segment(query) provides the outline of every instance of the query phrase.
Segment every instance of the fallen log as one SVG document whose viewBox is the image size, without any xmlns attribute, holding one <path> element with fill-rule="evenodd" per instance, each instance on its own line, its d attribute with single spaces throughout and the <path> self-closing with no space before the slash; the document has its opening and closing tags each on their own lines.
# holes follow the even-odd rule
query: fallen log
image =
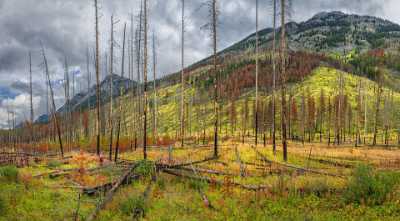
<svg viewBox="0 0 400 221">
<path fill-rule="evenodd" d="M 318 170 L 304 168 L 296 165 L 280 162 L 270 160 L 267 158 L 261 153 L 253 147 L 252 147 L 255 151 L 262 159 L 262 161 L 273 164 L 275 164 L 289 168 L 295 169 L 298 171 L 302 172 L 306 172 L 323 175 L 335 177 L 341 178 L 345 179 L 347 177 L 342 176 L 342 175 L 330 173 L 322 171 L 318 171 Z"/>
<path fill-rule="evenodd" d="M 188 162 L 180 164 L 173 165 L 165 164 L 159 164 L 161 163 L 156 164 L 158 170 L 163 169 L 171 169 L 183 167 L 191 165 L 199 164 L 213 160 L 218 159 L 215 157 L 212 157 L 201 160 L 192 162 Z"/>
<path fill-rule="evenodd" d="M 323 164 L 331 165 L 333 166 L 347 168 L 354 168 L 354 166 L 350 164 L 343 163 L 329 160 L 324 159 L 310 158 L 309 160 Z"/>
<path fill-rule="evenodd" d="M 131 166 L 120 178 L 112 187 L 107 193 L 104 199 L 98 204 L 97 205 L 94 211 L 88 216 L 87 221 L 91 221 L 95 219 L 100 211 L 105 208 L 106 204 L 110 202 L 116 191 L 125 180 L 132 174 L 134 170 L 137 166 L 137 164 L 135 164 Z"/>
<path fill-rule="evenodd" d="M 208 183 L 215 183 L 222 186 L 223 184 L 224 186 L 224 182 L 217 180 L 213 180 L 207 177 L 199 178 L 195 176 L 187 174 L 179 173 L 173 170 L 169 169 L 163 169 L 162 171 L 168 174 L 180 177 L 198 180 L 207 182 Z M 267 189 L 271 187 L 264 185 L 251 185 L 241 184 L 236 182 L 232 182 L 231 184 L 240 188 L 252 191 L 257 191 Z"/>
<path fill-rule="evenodd" d="M 145 206 L 147 202 L 148 201 L 153 184 L 156 180 L 156 176 L 154 175 L 153 174 L 152 178 L 146 188 L 142 195 Z M 133 210 L 133 218 L 134 220 L 138 220 L 140 217 L 140 216 L 144 217 L 145 215 L 145 213 L 144 208 L 139 208 L 135 207 Z"/>
<path fill-rule="evenodd" d="M 112 182 L 105 183 L 101 185 L 93 187 L 84 187 L 82 188 L 82 192 L 83 194 L 91 196 L 96 194 L 97 193 L 101 192 L 105 192 L 109 190 L 114 186 L 117 181 L 110 181 Z M 138 175 L 134 175 L 134 174 L 128 177 L 127 177 L 124 183 L 126 184 L 130 184 L 133 180 L 137 180 L 140 176 Z"/>
<path fill-rule="evenodd" d="M 213 174 L 216 175 L 233 176 L 238 176 L 238 174 L 228 173 L 226 172 L 213 170 L 207 169 L 196 167 L 195 170 L 201 173 Z M 181 167 L 178 169 L 188 171 L 192 171 L 192 169 L 187 167 Z"/>
</svg>

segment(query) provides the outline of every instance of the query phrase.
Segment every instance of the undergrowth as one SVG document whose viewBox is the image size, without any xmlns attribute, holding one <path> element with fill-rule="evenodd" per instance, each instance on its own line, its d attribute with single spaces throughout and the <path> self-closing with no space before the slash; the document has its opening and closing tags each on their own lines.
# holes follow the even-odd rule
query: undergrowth
<svg viewBox="0 0 400 221">
<path fill-rule="evenodd" d="M 391 199 L 396 187 L 400 180 L 400 174 L 391 172 L 376 172 L 371 166 L 367 165 L 359 165 L 355 170 L 353 175 L 350 181 L 344 194 L 345 201 L 349 203 L 363 204 L 370 205 L 381 205 L 385 202 Z"/>
</svg>

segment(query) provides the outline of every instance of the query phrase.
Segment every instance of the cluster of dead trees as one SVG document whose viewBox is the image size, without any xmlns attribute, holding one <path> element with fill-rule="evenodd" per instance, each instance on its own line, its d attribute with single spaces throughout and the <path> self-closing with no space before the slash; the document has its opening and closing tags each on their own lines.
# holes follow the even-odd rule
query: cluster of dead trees
<svg viewBox="0 0 400 221">
<path fill-rule="evenodd" d="M 338 145 L 348 142 L 354 142 L 356 146 L 367 142 L 368 134 L 373 134 L 371 144 L 376 145 L 378 138 L 378 130 L 383 127 L 385 144 L 389 146 L 392 129 L 396 127 L 392 122 L 393 92 L 383 91 L 382 74 L 376 74 L 378 85 L 375 89 L 376 100 L 370 99 L 366 96 L 367 85 L 360 81 L 357 87 L 357 95 L 354 100 L 345 89 L 346 82 L 343 73 L 339 75 L 336 94 L 326 94 L 323 90 L 317 95 L 308 88 L 303 88 L 301 94 L 293 94 L 290 83 L 300 82 L 323 62 L 344 68 L 349 65 L 336 62 L 322 55 L 303 52 L 289 52 L 286 39 L 286 20 L 291 11 L 291 0 L 272 0 L 273 42 L 271 48 L 260 50 L 258 0 L 256 2 L 255 26 L 256 30 L 254 50 L 254 57 L 243 57 L 226 62 L 218 56 L 218 19 L 219 13 L 217 0 L 207 0 L 210 18 L 205 26 L 210 32 L 212 47 L 212 55 L 205 74 L 192 76 L 189 69 L 185 69 L 185 1 L 181 0 L 181 68 L 179 79 L 174 83 L 180 83 L 178 110 L 175 112 L 180 125 L 176 129 L 176 140 L 183 146 L 192 142 L 193 134 L 204 143 L 211 139 L 215 158 L 219 155 L 218 149 L 221 137 L 239 137 L 242 142 L 251 137 L 257 145 L 261 139 L 265 146 L 269 139 L 275 154 L 278 140 L 282 142 L 283 158 L 287 160 L 288 139 L 306 142 L 320 141 Z M 163 101 L 158 97 L 157 90 L 161 81 L 157 81 L 157 46 L 155 33 L 152 39 L 152 59 L 149 58 L 149 0 L 142 0 L 137 16 L 131 15 L 130 24 L 124 23 L 122 33 L 117 33 L 114 28 L 120 23 L 112 15 L 110 19 L 109 44 L 107 56 L 101 56 L 100 48 L 99 1 L 94 0 L 95 22 L 95 45 L 92 57 L 88 46 L 87 53 L 87 93 L 91 94 L 91 59 L 94 60 L 95 86 L 95 107 L 88 98 L 87 110 L 76 110 L 70 103 L 75 94 L 74 88 L 75 82 L 72 78 L 72 94 L 70 90 L 70 73 L 67 57 L 64 63 L 65 72 L 64 87 L 66 104 L 63 113 L 57 112 L 45 48 L 41 49 L 49 96 L 48 107 L 50 119 L 48 124 L 34 124 L 32 76 L 32 56 L 29 52 L 30 100 L 30 121 L 21 128 L 14 127 L 1 137 L 3 143 L 14 146 L 44 143 L 57 143 L 61 155 L 80 146 L 80 140 L 85 139 L 91 143 L 99 156 L 106 150 L 109 160 L 117 161 L 121 150 L 123 137 L 128 139 L 131 150 L 135 150 L 139 147 L 143 147 L 143 158 L 147 159 L 147 148 L 151 143 L 156 144 L 161 134 L 158 129 L 159 124 L 158 105 Z M 103 57 L 107 66 L 109 100 L 104 101 L 102 93 L 100 71 Z M 125 87 L 114 83 L 116 64 L 120 64 L 120 77 L 124 79 L 127 66 L 127 77 L 136 81 L 129 86 L 130 92 Z M 149 83 L 150 61 L 152 60 L 153 82 Z M 248 94 L 243 100 L 241 95 L 251 92 L 255 86 L 254 100 Z M 212 100 L 212 110 L 208 110 L 204 103 L 210 102 L 210 96 Z M 116 36 L 122 36 L 121 42 L 116 41 Z M 196 121 L 198 125 L 195 129 L 191 121 Z M 201 119 L 212 114 L 212 119 Z M 212 137 L 207 129 L 212 126 Z M 120 48 L 120 57 L 115 53 Z M 193 87 L 195 92 L 187 93 Z M 281 27 L 277 28 L 279 21 Z"/>
</svg>

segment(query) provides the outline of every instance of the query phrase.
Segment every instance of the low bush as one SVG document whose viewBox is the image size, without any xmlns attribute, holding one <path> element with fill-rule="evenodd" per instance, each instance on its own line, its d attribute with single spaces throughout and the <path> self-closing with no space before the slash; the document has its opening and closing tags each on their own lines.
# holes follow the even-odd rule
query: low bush
<svg viewBox="0 0 400 221">
<path fill-rule="evenodd" d="M 52 160 L 47 163 L 47 167 L 52 168 L 56 168 L 62 165 L 62 163 L 60 161 L 56 160 Z"/>
<path fill-rule="evenodd" d="M 359 165 L 355 170 L 352 177 L 349 182 L 344 194 L 344 198 L 347 203 L 353 203 L 371 205 L 381 205 L 386 201 L 390 199 L 390 195 L 395 191 L 396 185 L 400 181 L 399 174 L 378 172 L 374 171 L 372 167 L 367 165 Z"/>
<path fill-rule="evenodd" d="M 1 195 L 0 196 L 0 214 L 5 214 L 6 210 L 6 203 L 4 199 L 3 199 Z"/>
<path fill-rule="evenodd" d="M 194 179 L 190 179 L 188 183 L 189 188 L 196 190 L 200 190 L 202 191 L 207 188 L 208 184 L 204 181 Z"/>
<path fill-rule="evenodd" d="M 125 215 L 129 215 L 135 213 L 144 213 L 146 209 L 145 205 L 145 201 L 143 197 L 141 196 L 139 197 L 131 197 L 129 198 L 121 204 L 121 210 Z"/>
<path fill-rule="evenodd" d="M 18 180 L 18 169 L 14 166 L 3 166 L 5 167 L 0 167 L 0 179 L 3 179 L 10 182 L 17 182 Z"/>
<path fill-rule="evenodd" d="M 146 177 L 149 177 L 154 174 L 155 170 L 155 166 L 153 162 L 151 161 L 145 160 L 143 160 L 139 162 L 135 170 L 135 172 L 139 175 Z"/>
<path fill-rule="evenodd" d="M 326 183 L 326 179 L 320 178 L 322 179 L 311 180 L 313 181 L 307 181 L 303 188 L 300 189 L 300 193 L 303 194 L 313 194 L 319 197 L 321 197 L 330 192 L 331 190 L 327 182 Z"/>
</svg>

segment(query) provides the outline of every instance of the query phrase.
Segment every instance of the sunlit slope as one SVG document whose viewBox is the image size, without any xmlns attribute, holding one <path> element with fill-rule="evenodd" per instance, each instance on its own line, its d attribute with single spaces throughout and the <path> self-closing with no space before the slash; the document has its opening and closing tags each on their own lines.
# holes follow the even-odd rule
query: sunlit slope
<svg viewBox="0 0 400 221">
<path fill-rule="evenodd" d="M 307 100 L 310 96 L 315 98 L 316 105 L 318 108 L 321 91 L 323 89 L 327 105 L 329 95 L 333 103 L 333 97 L 339 94 L 338 81 L 340 74 L 343 74 L 344 82 L 344 92 L 355 111 L 358 92 L 360 82 L 362 86 L 361 95 L 366 97 L 367 103 L 367 116 L 370 120 L 371 127 L 376 101 L 376 97 L 377 83 L 366 78 L 343 72 L 333 68 L 321 66 L 313 71 L 304 81 L 288 85 L 288 89 L 296 100 L 299 111 L 303 92 Z M 202 136 L 204 128 L 207 136 L 211 136 L 213 131 L 214 115 L 212 94 L 208 91 L 201 91 L 196 87 L 191 87 L 186 84 L 185 97 L 185 130 L 186 136 Z M 180 83 L 175 85 L 158 88 L 157 95 L 157 132 L 158 136 L 167 136 L 171 138 L 175 138 L 179 136 L 180 126 L 180 110 L 181 100 Z M 235 107 L 235 126 L 236 130 L 232 132 L 231 123 L 232 101 L 225 100 L 221 102 L 221 111 L 220 115 L 221 123 L 221 127 L 220 131 L 222 135 L 234 133 L 237 134 L 243 132 L 245 126 L 250 133 L 253 123 L 255 92 L 254 88 L 242 93 L 234 103 Z M 122 113 L 126 116 L 123 125 L 123 135 L 127 136 L 131 136 L 134 131 L 142 131 L 143 124 L 137 125 L 137 121 L 133 110 L 137 110 L 135 102 L 137 98 L 132 98 L 131 93 L 123 97 Z M 397 92 L 392 92 L 384 86 L 382 95 L 381 112 L 384 108 L 385 100 L 389 102 L 389 93 L 393 93 L 393 98 L 394 108 L 398 109 L 400 106 L 400 94 Z M 148 95 L 149 106 L 148 115 L 148 130 L 149 136 L 152 136 L 153 130 L 153 119 L 154 95 L 152 90 Z M 271 98 L 271 94 L 262 94 L 259 102 L 267 104 Z M 277 91 L 277 119 L 279 122 L 280 102 L 280 92 Z M 119 115 L 118 107 L 119 99 L 114 103 L 115 116 Z M 400 119 L 400 113 L 396 112 L 394 118 L 396 122 Z M 105 105 L 106 117 L 108 118 L 109 105 Z M 245 109 L 247 109 L 248 114 L 246 119 Z"/>
</svg>

